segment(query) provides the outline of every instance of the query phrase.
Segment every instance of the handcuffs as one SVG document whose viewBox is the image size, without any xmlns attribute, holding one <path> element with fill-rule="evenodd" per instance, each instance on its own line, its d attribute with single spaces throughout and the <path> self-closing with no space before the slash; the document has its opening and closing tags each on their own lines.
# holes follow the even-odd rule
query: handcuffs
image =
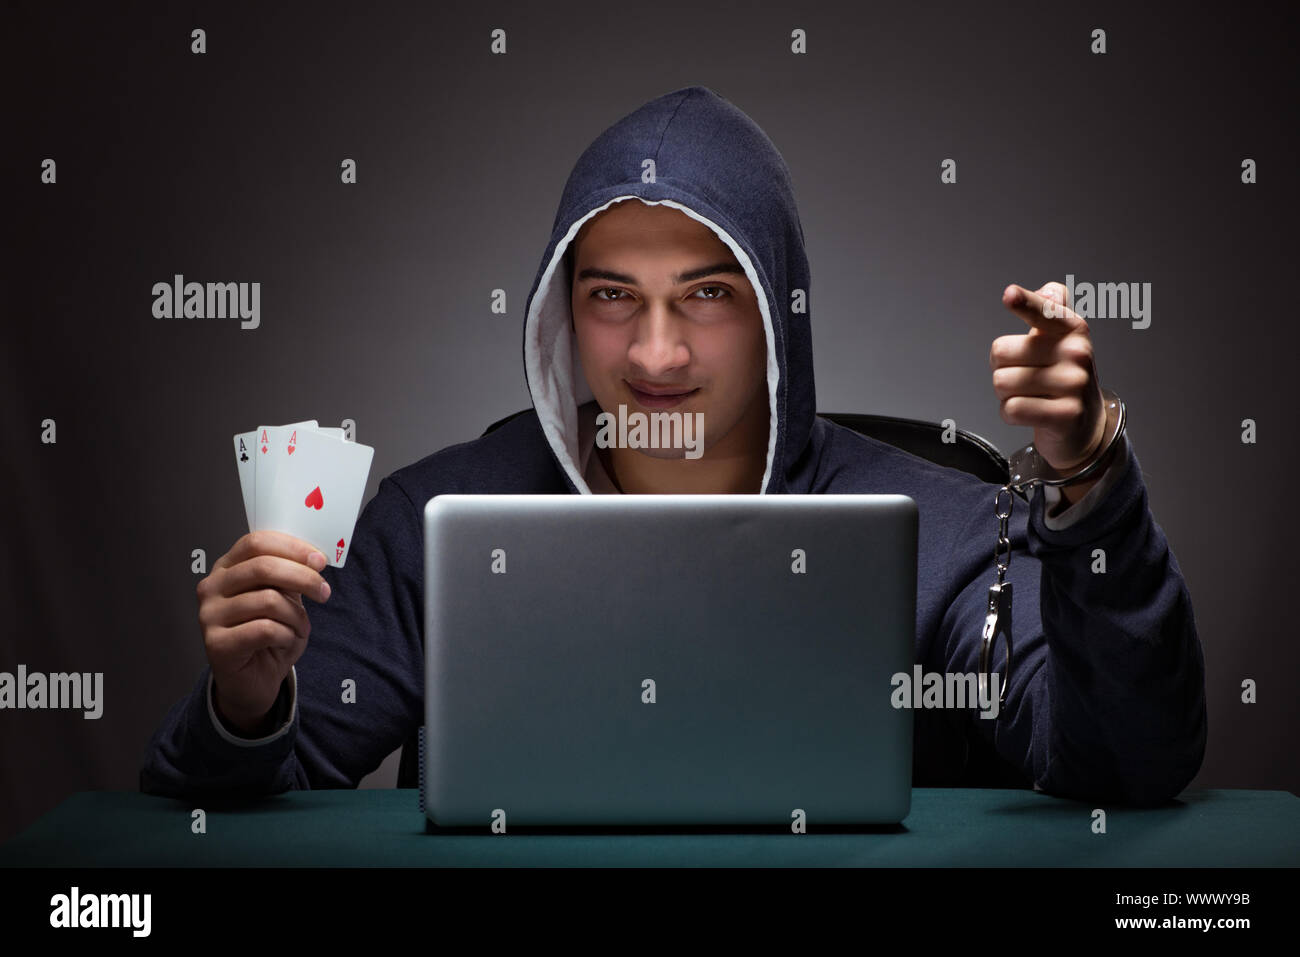
<svg viewBox="0 0 1300 957">
<path fill-rule="evenodd" d="M 1105 436 L 1099 453 L 1084 467 L 1070 474 L 1064 474 L 1050 466 L 1031 443 L 1009 456 L 1009 480 L 999 490 L 995 498 L 995 514 L 999 521 L 999 535 L 994 552 L 997 580 L 989 589 L 986 619 L 983 630 L 979 662 L 979 701 L 991 701 L 989 687 L 994 646 L 1000 634 L 1006 644 L 1006 667 L 998 696 L 999 706 L 996 714 L 1001 716 L 1010 675 L 1012 651 L 1011 631 L 1012 609 L 1012 584 L 1004 579 L 1010 559 L 1008 528 L 1015 492 L 1027 497 L 1027 490 L 1036 485 L 1060 487 L 1086 481 L 1101 471 L 1111 452 L 1125 431 L 1126 413 L 1124 403 L 1113 391 L 1101 389 L 1106 416 Z M 1002 506 L 1004 495 L 1006 499 L 1005 511 Z"/>
</svg>

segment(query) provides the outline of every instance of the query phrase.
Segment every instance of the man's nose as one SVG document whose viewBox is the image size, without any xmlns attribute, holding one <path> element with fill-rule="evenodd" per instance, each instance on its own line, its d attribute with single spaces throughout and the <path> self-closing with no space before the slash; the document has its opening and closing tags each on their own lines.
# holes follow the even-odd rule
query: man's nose
<svg viewBox="0 0 1300 957">
<path fill-rule="evenodd" d="M 680 320 L 663 303 L 655 303 L 646 309 L 638 322 L 635 336 L 629 350 L 629 359 L 642 368 L 651 376 L 661 375 L 672 369 L 687 365 L 691 356 L 684 338 Z"/>
</svg>

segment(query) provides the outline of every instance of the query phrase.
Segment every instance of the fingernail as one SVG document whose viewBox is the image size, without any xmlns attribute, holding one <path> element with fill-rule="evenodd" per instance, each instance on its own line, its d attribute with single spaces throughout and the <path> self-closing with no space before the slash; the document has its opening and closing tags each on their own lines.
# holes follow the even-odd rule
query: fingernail
<svg viewBox="0 0 1300 957">
<path fill-rule="evenodd" d="M 325 556 L 319 552 L 312 552 L 309 556 L 308 563 L 310 567 L 319 572 L 324 568 L 327 563 Z"/>
<path fill-rule="evenodd" d="M 331 592 L 328 582 L 322 582 L 320 590 L 321 601 L 327 601 Z"/>
</svg>

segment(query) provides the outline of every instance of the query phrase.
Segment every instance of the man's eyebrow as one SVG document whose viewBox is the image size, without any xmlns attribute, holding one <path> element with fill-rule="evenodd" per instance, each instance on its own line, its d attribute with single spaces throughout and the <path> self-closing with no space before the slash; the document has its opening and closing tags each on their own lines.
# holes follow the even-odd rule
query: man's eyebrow
<svg viewBox="0 0 1300 957">
<path fill-rule="evenodd" d="M 744 270 L 735 262 L 720 262 L 683 273 L 673 278 L 674 283 L 679 285 L 715 274 L 733 274 L 744 275 Z M 637 281 L 634 277 L 601 268 L 589 267 L 580 271 L 576 277 L 577 281 L 593 279 L 624 283 L 630 285 L 636 285 Z"/>
</svg>

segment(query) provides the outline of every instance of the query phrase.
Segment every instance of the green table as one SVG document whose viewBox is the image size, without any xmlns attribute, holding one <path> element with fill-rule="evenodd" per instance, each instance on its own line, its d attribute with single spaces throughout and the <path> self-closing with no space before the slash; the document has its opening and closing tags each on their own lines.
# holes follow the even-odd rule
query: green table
<svg viewBox="0 0 1300 957">
<path fill-rule="evenodd" d="M 1286 791 L 1188 790 L 1171 806 L 1155 809 L 1107 808 L 1106 834 L 1092 833 L 1092 805 L 1021 790 L 916 788 L 910 815 L 895 829 L 806 833 L 550 833 L 426 833 L 415 789 L 293 791 L 249 803 L 225 806 L 160 798 L 135 792 L 76 793 L 0 848 L 0 867 L 491 866 L 912 866 L 1239 867 L 1300 865 L 1300 798 Z M 205 809 L 207 834 L 191 833 L 191 811 Z"/>
</svg>

